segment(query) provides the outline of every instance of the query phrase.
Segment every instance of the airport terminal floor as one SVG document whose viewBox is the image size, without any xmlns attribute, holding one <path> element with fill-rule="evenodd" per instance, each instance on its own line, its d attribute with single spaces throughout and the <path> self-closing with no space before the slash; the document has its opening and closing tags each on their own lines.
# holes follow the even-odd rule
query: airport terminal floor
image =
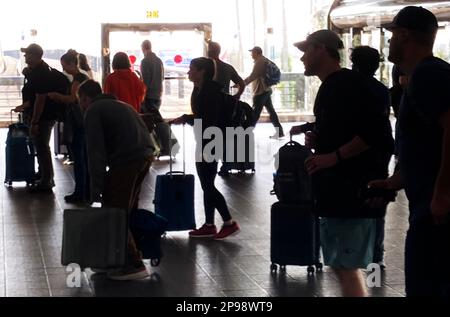
<svg viewBox="0 0 450 317">
<path fill-rule="evenodd" d="M 61 159 L 54 160 L 56 186 L 52 195 L 31 194 L 18 182 L 12 189 L 1 185 L 0 230 L 0 297 L 33 296 L 113 297 L 117 296 L 150 297 L 328 297 L 341 296 L 337 279 L 328 267 L 312 276 L 308 276 L 306 267 L 287 266 L 286 272 L 270 273 L 270 206 L 276 201 L 276 197 L 269 194 L 273 186 L 272 174 L 274 170 L 273 156 L 287 140 L 272 140 L 268 137 L 273 134 L 273 127 L 268 124 L 259 124 L 255 130 L 257 149 L 256 174 L 234 175 L 227 178 L 217 178 L 216 183 L 226 198 L 233 216 L 241 224 L 241 233 L 223 241 L 199 239 L 189 239 L 187 232 L 168 233 L 162 242 L 164 256 L 159 267 L 154 268 L 147 264 L 151 277 L 143 280 L 121 282 L 108 280 L 104 275 L 93 274 L 89 269 L 82 276 L 80 288 L 69 288 L 66 281 L 69 274 L 60 262 L 62 241 L 63 209 L 76 207 L 66 204 L 63 197 L 73 189 L 72 167 L 63 164 Z M 408 212 L 404 194 L 400 193 L 396 202 L 389 206 L 386 221 L 385 256 L 386 268 L 381 277 L 381 287 L 370 288 L 370 296 L 381 297 L 404 297 L 404 275 L 403 254 Z M 168 161 L 161 160 L 154 163 L 142 188 L 140 207 L 153 210 L 152 202 L 156 175 L 166 173 L 169 167 Z M 187 173 L 195 174 L 192 128 L 186 128 Z M 201 186 L 196 178 L 195 201 L 197 226 L 203 224 L 204 218 Z M 0 177 L 4 178 L 5 168 L 5 155 L 2 149 L 0 156 Z M 182 152 L 180 150 L 174 167 L 178 170 L 182 168 Z M 0 129 L 0 143 L 5 144 L 7 129 Z M 174 132 L 182 143 L 182 127 L 175 127 Z M 221 226 L 221 218 L 216 214 L 216 224 Z M 293 124 L 284 124 L 286 131 Z"/>
</svg>

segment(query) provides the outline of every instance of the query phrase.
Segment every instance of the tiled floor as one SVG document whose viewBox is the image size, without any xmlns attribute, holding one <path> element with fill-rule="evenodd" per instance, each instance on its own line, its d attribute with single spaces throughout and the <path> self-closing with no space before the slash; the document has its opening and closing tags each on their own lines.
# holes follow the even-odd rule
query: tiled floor
<svg viewBox="0 0 450 317">
<path fill-rule="evenodd" d="M 163 241 L 164 257 L 160 266 L 156 268 L 148 267 L 152 274 L 150 279 L 133 282 L 116 282 L 89 271 L 82 275 L 80 288 L 68 288 L 67 281 L 70 273 L 60 264 L 63 209 L 75 207 L 64 203 L 63 196 L 72 190 L 73 184 L 70 167 L 62 164 L 61 160 L 54 160 L 56 173 L 54 195 L 30 195 L 19 182 L 13 188 L 1 187 L 0 230 L 0 296 L 212 296 L 255 297 L 278 296 L 341 296 L 336 276 L 327 269 L 314 276 L 307 276 L 305 267 L 288 266 L 286 273 L 270 274 L 270 206 L 276 199 L 269 195 L 272 186 L 273 156 L 284 142 L 270 140 L 268 136 L 274 133 L 269 124 L 259 124 L 256 130 L 257 142 L 257 171 L 255 175 L 236 175 L 226 179 L 217 178 L 216 183 L 227 199 L 231 212 L 243 228 L 239 235 L 220 242 L 214 241 L 189 239 L 186 232 L 169 233 Z M 390 205 L 386 222 L 386 270 L 382 276 L 382 287 L 370 290 L 373 296 L 404 296 L 403 249 L 404 239 L 407 226 L 407 203 L 402 193 L 395 204 Z M 142 189 L 141 207 L 153 210 L 152 202 L 156 174 L 168 172 L 167 160 L 154 163 Z M 194 173 L 192 130 L 186 129 L 187 159 L 187 173 Z M 204 219 L 200 186 L 197 179 L 195 200 L 197 224 L 202 224 Z M 4 177 L 4 151 L 1 151 L 1 170 L 0 177 Z M 181 127 L 175 127 L 175 133 L 181 142 L 183 138 Z M 2 129 L 0 141 L 4 145 L 7 130 Z M 175 165 L 176 170 L 181 168 L 181 152 Z M 217 215 L 217 225 L 222 223 Z"/>
</svg>

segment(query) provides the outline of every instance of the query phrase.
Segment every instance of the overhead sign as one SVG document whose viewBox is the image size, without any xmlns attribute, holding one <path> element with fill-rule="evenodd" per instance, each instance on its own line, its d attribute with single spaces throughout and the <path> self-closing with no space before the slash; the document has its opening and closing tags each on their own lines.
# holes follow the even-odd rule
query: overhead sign
<svg viewBox="0 0 450 317">
<path fill-rule="evenodd" d="M 146 17 L 150 19 L 158 19 L 159 17 L 159 10 L 150 10 L 146 12 Z"/>
</svg>

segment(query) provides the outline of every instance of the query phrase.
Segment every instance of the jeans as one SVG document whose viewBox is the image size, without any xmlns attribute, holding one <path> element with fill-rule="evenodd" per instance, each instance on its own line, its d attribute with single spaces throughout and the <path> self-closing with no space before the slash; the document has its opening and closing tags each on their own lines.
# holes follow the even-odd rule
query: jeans
<svg viewBox="0 0 450 317">
<path fill-rule="evenodd" d="M 275 110 L 271 99 L 272 91 L 268 91 L 264 93 L 253 97 L 253 105 L 255 118 L 254 119 L 255 126 L 260 117 L 260 116 L 264 106 L 270 115 L 270 119 L 275 128 L 279 128 L 278 133 L 280 135 L 284 135 L 284 132 L 279 120 L 278 116 Z"/>
<path fill-rule="evenodd" d="M 73 130 L 73 139 L 71 145 L 73 155 L 74 163 L 74 170 L 75 186 L 74 195 L 84 198 L 89 201 L 90 195 L 90 182 L 88 169 L 87 154 L 85 135 L 84 131 L 79 129 Z"/>
<path fill-rule="evenodd" d="M 54 173 L 52 162 L 52 158 L 49 143 L 51 134 L 55 121 L 43 121 L 38 124 L 38 131 L 37 135 L 33 138 L 33 142 L 37 153 L 37 158 L 39 166 L 39 170 L 41 174 L 41 184 L 44 186 L 49 186 L 53 183 Z"/>
<path fill-rule="evenodd" d="M 153 161 L 153 156 L 147 158 L 127 163 L 123 165 L 110 168 L 105 177 L 104 188 L 102 194 L 103 201 L 101 206 L 117 208 L 121 208 L 127 210 L 129 215 L 133 209 L 138 209 L 139 196 L 142 184 L 148 172 Z M 128 246 L 127 250 L 128 254 L 126 262 L 126 266 L 138 266 L 142 265 L 142 259 L 140 253 L 137 248 L 131 232 L 128 227 Z"/>
<path fill-rule="evenodd" d="M 405 249 L 405 279 L 406 295 L 410 297 L 422 296 L 445 297 L 450 297 L 450 271 L 447 267 L 450 262 L 450 223 L 440 226 L 434 225 L 431 216 L 431 211 L 429 215 L 417 220 L 411 223 L 407 233 Z"/>
<path fill-rule="evenodd" d="M 204 162 L 196 163 L 197 172 L 204 194 L 204 205 L 206 221 L 207 224 L 214 224 L 214 219 L 215 209 L 217 209 L 222 218 L 224 222 L 231 220 L 232 218 L 229 211 L 224 197 L 218 190 L 215 186 L 214 182 L 217 174 L 217 168 L 218 164 L 217 162 L 209 163 Z"/>
</svg>

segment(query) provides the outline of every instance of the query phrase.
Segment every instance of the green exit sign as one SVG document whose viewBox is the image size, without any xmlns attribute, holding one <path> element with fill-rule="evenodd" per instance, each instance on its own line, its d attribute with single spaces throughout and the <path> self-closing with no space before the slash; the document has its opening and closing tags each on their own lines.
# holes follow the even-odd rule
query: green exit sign
<svg viewBox="0 0 450 317">
<path fill-rule="evenodd" d="M 159 18 L 159 10 L 148 10 L 146 13 L 146 17 L 150 19 L 154 19 Z"/>
</svg>

